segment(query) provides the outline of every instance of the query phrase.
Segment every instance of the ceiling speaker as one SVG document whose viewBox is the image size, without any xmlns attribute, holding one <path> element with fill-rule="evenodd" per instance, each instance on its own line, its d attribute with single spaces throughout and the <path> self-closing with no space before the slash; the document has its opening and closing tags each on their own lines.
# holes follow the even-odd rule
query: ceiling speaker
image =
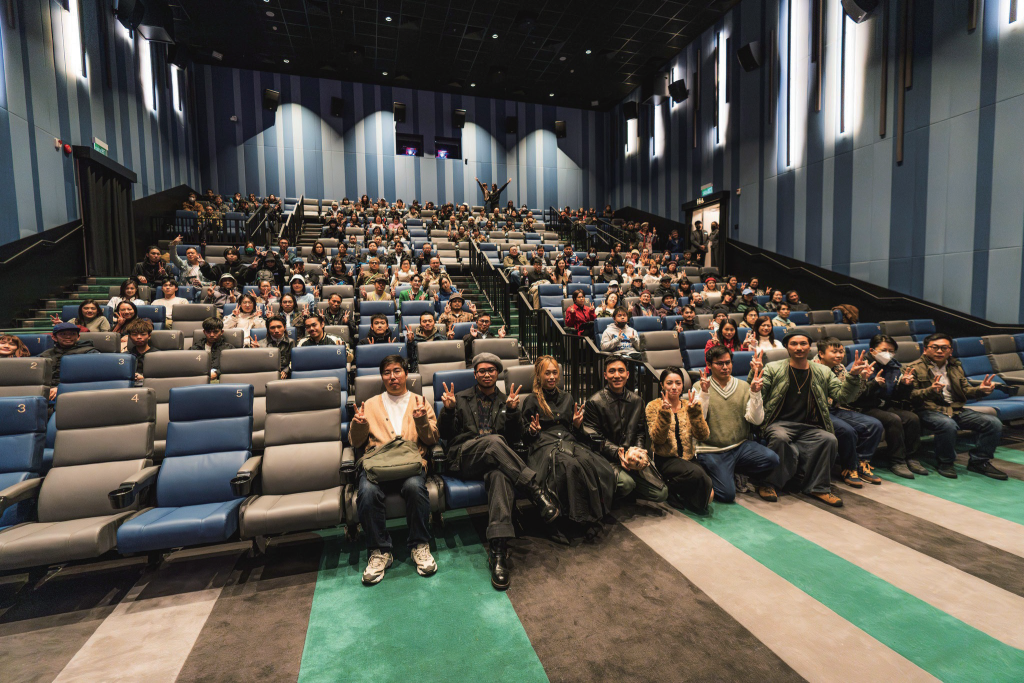
<svg viewBox="0 0 1024 683">
<path fill-rule="evenodd" d="M 555 130 L 556 138 L 566 138 L 566 122 L 561 120 L 555 120 Z"/>
<path fill-rule="evenodd" d="M 518 116 L 506 116 L 505 134 L 518 134 Z"/>
<path fill-rule="evenodd" d="M 465 120 L 466 110 L 462 109 L 455 109 L 452 114 L 452 124 L 454 128 L 458 128 L 460 129 L 464 128 Z"/>
<path fill-rule="evenodd" d="M 168 63 L 175 65 L 182 69 L 186 69 L 190 63 L 190 57 L 188 49 L 186 45 L 182 43 L 176 43 L 169 46 L 167 56 Z"/>
<path fill-rule="evenodd" d="M 669 84 L 668 88 L 668 92 L 674 102 L 681 102 L 686 100 L 688 96 L 688 90 L 684 80 L 680 79 Z"/>
<path fill-rule="evenodd" d="M 756 70 L 761 65 L 761 50 L 759 42 L 755 41 L 740 47 L 737 53 L 738 60 L 745 72 L 750 72 Z"/>
<path fill-rule="evenodd" d="M 124 27 L 130 31 L 136 30 L 141 23 L 145 14 L 145 5 L 139 0 L 118 0 L 118 5 L 115 11 L 116 18 Z"/>
<path fill-rule="evenodd" d="M 845 13 L 857 24 L 862 23 L 879 4 L 879 0 L 842 0 L 842 5 Z"/>
<path fill-rule="evenodd" d="M 330 112 L 333 117 L 343 117 L 343 108 L 344 102 L 343 98 L 335 97 L 331 97 L 331 107 Z"/>
<path fill-rule="evenodd" d="M 406 122 L 406 104 L 398 102 L 394 102 L 393 105 L 394 122 L 397 124 Z"/>
<path fill-rule="evenodd" d="M 262 99 L 263 108 L 276 113 L 280 100 L 280 92 L 270 89 L 265 89 L 263 92 L 263 101 Z"/>
<path fill-rule="evenodd" d="M 638 104 L 634 101 L 624 102 L 622 109 L 625 119 L 630 120 L 638 118 Z"/>
</svg>

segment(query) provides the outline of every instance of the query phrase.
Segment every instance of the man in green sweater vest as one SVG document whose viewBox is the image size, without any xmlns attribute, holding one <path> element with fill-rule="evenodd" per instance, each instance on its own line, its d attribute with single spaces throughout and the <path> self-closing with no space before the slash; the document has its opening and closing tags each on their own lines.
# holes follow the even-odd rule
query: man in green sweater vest
<svg viewBox="0 0 1024 683">
<path fill-rule="evenodd" d="M 750 384 L 732 376 L 733 353 L 724 346 L 715 345 L 706 352 L 706 363 L 710 370 L 710 378 L 706 370 L 701 376 L 699 397 L 710 432 L 709 438 L 696 445 L 696 461 L 707 471 L 712 480 L 716 502 L 734 502 L 736 492 L 734 473 L 748 475 L 756 483 L 759 496 L 771 502 L 778 500 L 773 487 L 759 481 L 762 475 L 766 475 L 779 465 L 779 456 L 768 448 L 750 439 L 750 425 L 759 426 L 765 418 L 761 393 L 761 370 L 752 376 Z"/>
</svg>

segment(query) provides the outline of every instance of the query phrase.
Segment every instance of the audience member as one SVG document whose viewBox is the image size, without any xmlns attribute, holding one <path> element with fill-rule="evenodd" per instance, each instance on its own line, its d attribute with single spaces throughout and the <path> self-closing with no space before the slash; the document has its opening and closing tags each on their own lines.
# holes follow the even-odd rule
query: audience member
<svg viewBox="0 0 1024 683">
<path fill-rule="evenodd" d="M 67 355 L 74 355 L 88 353 L 100 353 L 91 342 L 81 340 L 79 326 L 69 322 L 60 322 L 53 327 L 52 336 L 55 345 L 39 354 L 40 358 L 49 358 L 53 360 L 51 376 L 49 380 L 49 400 L 53 402 L 56 398 L 58 385 L 60 381 L 60 372 L 62 359 Z"/>
<path fill-rule="evenodd" d="M 244 346 L 251 346 L 251 331 L 255 329 L 265 329 L 265 321 L 258 309 L 255 298 L 250 294 L 243 294 L 239 299 L 235 309 L 223 319 L 224 329 L 239 329 L 244 330 Z"/>
<path fill-rule="evenodd" d="M 70 321 L 86 332 L 105 332 L 111 329 L 110 322 L 102 312 L 96 300 L 90 298 L 83 301 L 79 306 L 77 316 Z M 54 320 L 55 325 L 60 320 Z"/>
<path fill-rule="evenodd" d="M 465 322 L 472 322 L 475 316 L 471 311 L 464 309 L 464 303 L 463 296 L 460 292 L 456 291 L 450 295 L 447 305 L 442 308 L 443 312 L 437 321 L 449 328 L 453 328 L 454 324 Z"/>
<path fill-rule="evenodd" d="M 588 336 L 592 334 L 594 322 L 597 316 L 594 307 L 587 301 L 585 291 L 578 289 L 573 291 L 572 298 L 573 303 L 565 310 L 564 319 L 566 328 L 574 331 L 576 335 Z"/>
<path fill-rule="evenodd" d="M 640 338 L 636 330 L 628 325 L 629 312 L 624 308 L 620 307 L 615 310 L 612 323 L 607 326 L 602 334 L 600 346 L 602 351 L 632 358 L 640 358 Z"/>
<path fill-rule="evenodd" d="M 232 347 L 224 338 L 223 332 L 224 328 L 223 321 L 215 316 L 204 319 L 202 326 L 203 337 L 195 338 L 190 350 L 204 350 L 210 352 L 211 366 L 211 379 L 219 379 L 221 354 L 224 349 Z"/>
<path fill-rule="evenodd" d="M 173 323 L 173 309 L 176 304 L 189 304 L 190 302 L 183 297 L 178 296 L 178 284 L 172 279 L 166 278 L 161 285 L 162 297 L 153 300 L 152 305 L 164 308 L 165 314 L 165 325 L 171 327 Z"/>
<path fill-rule="evenodd" d="M 789 305 L 791 311 L 799 311 L 804 312 L 812 310 L 809 305 L 801 301 L 798 292 L 795 290 L 789 290 L 785 296 L 785 300 Z"/>
<path fill-rule="evenodd" d="M 595 309 L 595 318 L 609 317 L 613 317 L 615 311 L 618 306 L 619 298 L 619 294 L 615 291 L 609 291 L 606 295 L 603 303 Z"/>
<path fill-rule="evenodd" d="M 291 351 L 294 343 L 288 334 L 284 319 L 280 316 L 271 316 L 266 323 L 268 332 L 266 337 L 258 342 L 259 348 L 277 348 L 279 352 L 279 370 L 281 379 L 286 379 L 290 376 L 291 368 Z"/>
<path fill-rule="evenodd" d="M 778 307 L 776 316 L 772 321 L 774 326 L 782 327 L 784 329 L 788 332 L 797 327 L 796 323 L 789 319 L 790 307 L 788 303 L 782 302 Z"/>
<path fill-rule="evenodd" d="M 142 284 L 155 283 L 160 282 L 167 277 L 161 252 L 159 248 L 155 246 L 150 246 L 147 250 L 145 258 L 136 264 L 130 276 Z"/>
<path fill-rule="evenodd" d="M 14 335 L 4 334 L 0 336 L 0 359 L 5 358 L 18 358 L 31 356 L 30 350 L 20 338 Z"/>
<path fill-rule="evenodd" d="M 305 335 L 296 345 L 297 347 L 318 346 L 343 345 L 342 340 L 337 337 L 326 332 L 323 318 L 319 312 L 312 312 L 305 317 Z"/>
<path fill-rule="evenodd" d="M 160 351 L 150 345 L 151 335 L 153 331 L 153 325 L 150 320 L 143 318 L 135 318 L 128 323 L 126 331 L 129 338 L 128 353 L 136 359 L 136 369 L 134 378 L 137 383 L 141 383 L 144 378 L 144 364 L 145 358 L 149 353 Z"/>
<path fill-rule="evenodd" d="M 145 301 L 138 297 L 138 285 L 134 280 L 129 279 L 122 282 L 120 288 L 119 295 L 112 297 L 108 300 L 107 305 L 116 312 L 119 304 L 123 301 L 129 301 L 135 306 L 147 305 Z"/>
<path fill-rule="evenodd" d="M 202 299 L 202 303 L 213 304 L 218 307 L 222 307 L 226 304 L 231 303 L 236 303 L 241 296 L 235 276 L 227 271 L 220 276 L 217 287 L 208 286 Z"/>
<path fill-rule="evenodd" d="M 400 355 L 389 355 L 379 364 L 385 392 L 371 398 L 357 408 L 350 425 L 349 439 L 354 448 L 367 451 L 358 464 L 358 517 L 367 541 L 369 557 L 362 579 L 364 585 L 373 585 L 379 582 L 393 562 L 392 540 L 387 529 L 385 500 L 388 492 L 397 490 L 405 501 L 409 548 L 418 573 L 422 576 L 430 576 L 438 569 L 429 549 L 430 535 L 429 531 L 430 501 L 426 486 L 427 458 L 431 449 L 438 441 L 437 421 L 432 406 L 420 396 L 413 396 L 407 387 L 408 363 Z M 379 451 L 408 451 L 411 443 L 419 452 L 421 465 L 417 473 L 400 479 L 384 480 L 368 462 Z"/>
</svg>

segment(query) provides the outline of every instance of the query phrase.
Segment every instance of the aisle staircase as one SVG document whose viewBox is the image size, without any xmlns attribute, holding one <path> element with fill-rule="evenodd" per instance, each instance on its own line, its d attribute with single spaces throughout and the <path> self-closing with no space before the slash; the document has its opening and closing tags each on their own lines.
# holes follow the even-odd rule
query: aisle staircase
<svg viewBox="0 0 1024 683">
<path fill-rule="evenodd" d="M 12 327 L 0 329 L 0 333 L 31 333 L 37 331 L 49 332 L 52 328 L 51 316 L 60 314 L 64 305 L 78 305 L 85 299 L 94 298 L 102 305 L 108 298 L 109 286 L 119 286 L 126 278 L 124 277 L 86 277 L 48 298 L 40 299 L 37 308 L 32 309 L 26 317 L 15 318 Z"/>
</svg>

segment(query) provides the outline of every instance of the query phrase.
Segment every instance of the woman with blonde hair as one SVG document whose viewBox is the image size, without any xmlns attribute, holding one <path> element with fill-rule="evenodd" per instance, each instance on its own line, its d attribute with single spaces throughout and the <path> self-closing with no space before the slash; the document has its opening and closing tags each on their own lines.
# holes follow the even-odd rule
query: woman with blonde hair
<svg viewBox="0 0 1024 683">
<path fill-rule="evenodd" d="M 705 511 L 714 496 L 711 479 L 695 459 L 694 441 L 706 440 L 710 433 L 704 417 L 697 387 L 688 395 L 684 395 L 685 385 L 685 373 L 677 367 L 669 367 L 663 371 L 660 379 L 661 397 L 649 403 L 645 409 L 655 466 L 669 488 L 669 503 L 699 512 Z M 702 390 L 707 390 L 704 384 L 707 380 L 702 378 Z"/>
<path fill-rule="evenodd" d="M 561 511 L 570 519 L 583 524 L 596 525 L 609 513 L 616 486 L 616 472 L 611 463 L 582 444 L 587 442 L 582 426 L 584 412 L 582 404 L 575 404 L 570 394 L 559 389 L 560 367 L 552 356 L 540 356 L 534 366 L 533 392 L 524 399 L 522 410 L 526 428 L 523 441 L 529 448 L 528 465 L 538 473 L 537 480 L 554 493 L 558 500 Z"/>
</svg>

